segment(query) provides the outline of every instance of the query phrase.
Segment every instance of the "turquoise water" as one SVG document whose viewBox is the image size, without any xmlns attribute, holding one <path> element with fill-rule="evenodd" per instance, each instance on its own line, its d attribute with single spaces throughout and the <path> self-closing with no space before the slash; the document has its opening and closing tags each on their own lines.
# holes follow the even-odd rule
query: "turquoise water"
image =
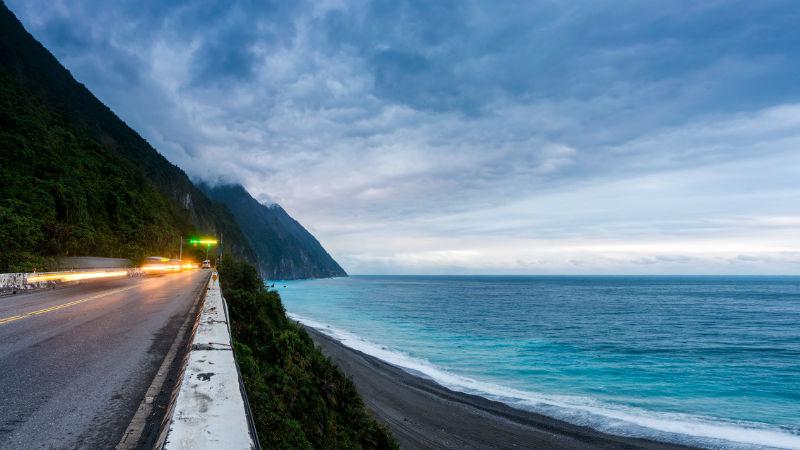
<svg viewBox="0 0 800 450">
<path fill-rule="evenodd" d="M 277 287 L 292 318 L 322 329 L 342 342 L 456 390 L 478 394 L 522 408 L 614 433 L 717 448 L 800 448 L 800 277 L 493 277 L 360 276 L 344 278 L 278 283 Z"/>
</svg>

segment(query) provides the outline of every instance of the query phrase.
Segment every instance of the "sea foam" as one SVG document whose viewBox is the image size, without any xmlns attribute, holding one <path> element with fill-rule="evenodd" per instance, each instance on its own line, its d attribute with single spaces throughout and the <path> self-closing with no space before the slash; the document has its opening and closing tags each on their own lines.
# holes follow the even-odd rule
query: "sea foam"
<svg viewBox="0 0 800 450">
<path fill-rule="evenodd" d="M 287 313 L 289 317 L 334 339 L 346 346 L 382 360 L 415 375 L 430 379 L 452 390 L 484 397 L 520 409 L 542 414 L 574 424 L 621 436 L 638 437 L 667 442 L 717 449 L 800 449 L 800 436 L 789 431 L 757 423 L 696 416 L 686 414 L 657 412 L 618 405 L 610 405 L 585 396 L 548 395 L 524 391 L 451 373 L 425 360 L 413 357 L 401 351 L 368 341 L 355 334 L 297 314 Z"/>
</svg>

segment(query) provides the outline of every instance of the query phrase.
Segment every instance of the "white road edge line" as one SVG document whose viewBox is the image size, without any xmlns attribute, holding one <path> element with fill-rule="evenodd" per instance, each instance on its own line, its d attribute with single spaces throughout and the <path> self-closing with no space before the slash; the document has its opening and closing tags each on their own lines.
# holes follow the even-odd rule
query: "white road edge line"
<svg viewBox="0 0 800 450">
<path fill-rule="evenodd" d="M 128 450 L 136 448 L 152 409 L 154 400 L 161 390 L 174 360 L 183 337 L 190 323 L 199 317 L 198 307 L 201 303 L 199 300 L 192 308 L 184 321 L 178 331 L 176 337 L 164 358 L 154 378 L 136 412 L 121 439 L 114 449 L 119 450 Z M 209 282 L 205 281 L 201 293 L 201 298 L 205 297 L 207 283 Z"/>
</svg>

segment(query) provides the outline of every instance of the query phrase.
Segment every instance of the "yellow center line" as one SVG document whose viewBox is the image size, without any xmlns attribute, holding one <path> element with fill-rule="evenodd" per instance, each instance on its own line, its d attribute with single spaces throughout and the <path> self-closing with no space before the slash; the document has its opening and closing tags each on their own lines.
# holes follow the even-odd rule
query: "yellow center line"
<svg viewBox="0 0 800 450">
<path fill-rule="evenodd" d="M 70 307 L 93 300 L 125 291 L 138 287 L 138 285 L 136 285 L 125 287 L 104 292 L 88 297 L 62 304 L 38 310 L 4 318 L 0 318 L 0 325 L 2 325 L 30 317 Z"/>
</svg>

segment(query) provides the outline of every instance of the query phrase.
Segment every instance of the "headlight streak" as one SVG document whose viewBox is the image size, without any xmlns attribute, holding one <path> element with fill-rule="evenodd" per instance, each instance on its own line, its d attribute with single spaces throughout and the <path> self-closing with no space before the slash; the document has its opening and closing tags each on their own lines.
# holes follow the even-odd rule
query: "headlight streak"
<svg viewBox="0 0 800 450">
<path fill-rule="evenodd" d="M 33 273 L 27 276 L 26 281 L 29 284 L 33 284 L 47 282 L 69 282 L 119 277 L 126 277 L 129 273 L 128 269 L 108 269 L 104 270 L 67 271 L 61 272 Z M 192 261 L 187 261 L 169 260 L 164 258 L 165 263 L 146 263 L 139 269 L 146 274 L 180 272 L 184 270 L 188 270 L 199 269 L 199 264 Z"/>
<path fill-rule="evenodd" d="M 179 272 L 186 270 L 198 269 L 200 267 L 197 263 L 189 261 L 179 261 L 175 260 L 167 263 L 150 263 L 144 264 L 140 269 L 147 274 L 161 274 Z"/>
<path fill-rule="evenodd" d="M 56 272 L 52 273 L 35 274 L 27 277 L 27 283 L 33 283 L 46 282 L 50 281 L 63 282 L 78 281 L 85 280 L 128 276 L 128 270 L 104 270 L 102 271 Z"/>
</svg>

